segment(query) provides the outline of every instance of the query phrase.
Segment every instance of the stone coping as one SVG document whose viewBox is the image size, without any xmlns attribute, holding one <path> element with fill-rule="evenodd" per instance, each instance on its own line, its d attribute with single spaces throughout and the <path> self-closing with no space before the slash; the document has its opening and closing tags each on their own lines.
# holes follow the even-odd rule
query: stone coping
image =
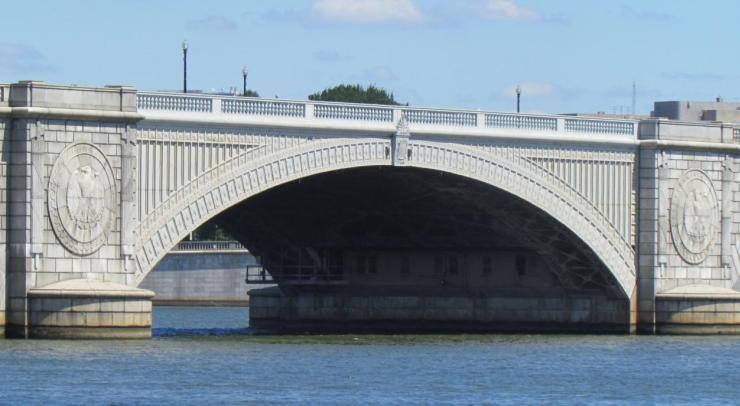
<svg viewBox="0 0 740 406">
<path fill-rule="evenodd" d="M 153 291 L 131 287 L 111 282 L 95 280 L 79 279 L 73 279 L 58 282 L 39 288 L 34 288 L 28 291 L 28 297 L 126 297 L 151 299 L 155 294 Z"/>
<path fill-rule="evenodd" d="M 704 285 L 686 285 L 671 289 L 667 291 L 656 294 L 656 299 L 676 300 L 689 299 L 729 300 L 740 300 L 740 292 L 727 288 Z"/>
<path fill-rule="evenodd" d="M 137 112 L 98 110 L 49 107 L 8 107 L 2 106 L 0 109 L 0 115 L 7 115 L 20 118 L 41 117 L 45 117 L 65 119 L 92 120 L 117 120 L 129 122 L 134 122 L 142 120 L 145 117 Z"/>
</svg>

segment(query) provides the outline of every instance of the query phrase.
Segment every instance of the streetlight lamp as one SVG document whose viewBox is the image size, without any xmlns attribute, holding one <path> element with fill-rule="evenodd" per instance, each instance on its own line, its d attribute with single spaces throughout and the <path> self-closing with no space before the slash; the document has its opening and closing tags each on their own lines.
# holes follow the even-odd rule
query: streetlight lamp
<svg viewBox="0 0 740 406">
<path fill-rule="evenodd" d="M 516 110 L 518 114 L 520 111 L 520 100 L 522 91 L 520 86 L 518 85 L 517 84 L 516 91 L 517 101 L 516 106 Z"/>
<path fill-rule="evenodd" d="M 183 59 L 183 93 L 187 93 L 187 55 L 188 45 L 187 40 L 182 41 Z"/>
<path fill-rule="evenodd" d="M 247 79 L 248 71 L 246 66 L 244 66 L 241 71 L 243 78 L 243 96 L 246 96 L 247 89 L 246 82 L 247 84 Z"/>
</svg>

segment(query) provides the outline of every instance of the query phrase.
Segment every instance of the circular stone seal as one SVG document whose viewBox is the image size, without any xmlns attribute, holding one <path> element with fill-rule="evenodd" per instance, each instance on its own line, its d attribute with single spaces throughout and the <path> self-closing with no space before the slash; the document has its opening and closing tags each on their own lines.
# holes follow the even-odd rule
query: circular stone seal
<svg viewBox="0 0 740 406">
<path fill-rule="evenodd" d="M 670 210 L 670 216 L 671 232 L 674 244 L 679 255 L 688 263 L 697 264 L 705 260 L 710 247 L 719 230 L 719 218 L 718 203 L 712 182 L 706 174 L 699 170 L 688 170 L 680 178 L 672 194 Z"/>
<path fill-rule="evenodd" d="M 65 148 L 56 160 L 52 169 L 49 182 L 48 197 L 49 215 L 54 232 L 61 243 L 70 251 L 79 255 L 88 255 L 94 253 L 106 242 L 116 217 L 116 188 L 114 175 L 110 164 L 103 153 L 93 145 L 85 143 L 76 143 Z"/>
</svg>

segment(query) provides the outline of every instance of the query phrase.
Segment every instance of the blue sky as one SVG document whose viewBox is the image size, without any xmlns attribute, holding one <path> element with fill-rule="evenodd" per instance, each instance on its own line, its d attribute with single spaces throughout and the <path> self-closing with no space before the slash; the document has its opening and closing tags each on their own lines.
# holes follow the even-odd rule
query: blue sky
<svg viewBox="0 0 740 406">
<path fill-rule="evenodd" d="M 631 108 L 631 85 L 637 83 L 637 113 L 648 113 L 654 100 L 708 100 L 720 96 L 729 101 L 740 101 L 740 54 L 737 43 L 740 36 L 740 1 L 713 1 L 459 0 L 359 0 L 229 1 L 102 0 L 72 1 L 0 0 L 0 82 L 35 79 L 53 83 L 86 85 L 129 84 L 143 90 L 181 89 L 181 41 L 189 41 L 189 88 L 207 90 L 241 87 L 241 68 L 249 68 L 248 85 L 264 96 L 303 99 L 310 93 L 340 83 L 376 84 L 394 92 L 397 100 L 419 106 L 509 111 L 514 108 L 514 87 L 521 84 L 523 111 L 556 113 L 571 112 L 628 112 Z"/>
</svg>

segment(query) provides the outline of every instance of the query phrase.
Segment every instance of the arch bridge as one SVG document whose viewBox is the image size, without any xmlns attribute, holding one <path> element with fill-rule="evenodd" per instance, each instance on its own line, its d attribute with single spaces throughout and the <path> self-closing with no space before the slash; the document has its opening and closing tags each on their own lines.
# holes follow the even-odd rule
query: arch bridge
<svg viewBox="0 0 740 406">
<path fill-rule="evenodd" d="M 251 324 L 266 327 L 381 329 L 560 330 L 673 331 L 692 326 L 701 330 L 733 329 L 737 251 L 735 156 L 739 131 L 732 126 L 572 115 L 539 115 L 136 91 L 125 87 L 87 88 L 23 82 L 0 87 L 0 127 L 4 133 L 2 171 L 6 210 L 2 215 L 7 255 L 4 271 L 8 333 L 21 335 L 56 336 L 149 335 L 152 293 L 136 287 L 172 247 L 207 220 L 217 221 L 256 254 L 279 286 L 252 292 Z"/>
</svg>

